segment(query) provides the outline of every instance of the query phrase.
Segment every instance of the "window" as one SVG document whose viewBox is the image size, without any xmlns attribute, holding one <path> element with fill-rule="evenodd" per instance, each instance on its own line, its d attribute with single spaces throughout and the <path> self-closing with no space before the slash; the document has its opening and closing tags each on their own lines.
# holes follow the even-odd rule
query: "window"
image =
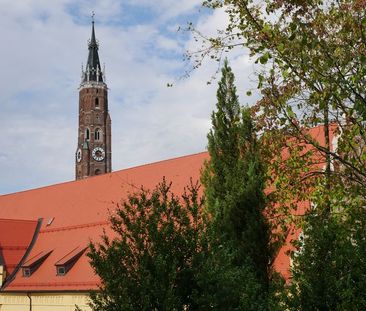
<svg viewBox="0 0 366 311">
<path fill-rule="evenodd" d="M 97 128 L 95 131 L 94 135 L 94 139 L 97 141 L 101 140 L 102 136 L 102 132 L 101 129 Z"/>
<path fill-rule="evenodd" d="M 74 265 L 77 261 L 83 254 L 84 252 L 87 248 L 77 247 L 67 254 L 57 262 L 55 263 L 57 276 L 63 276 L 67 274 L 68 272 Z"/>
<path fill-rule="evenodd" d="M 57 274 L 58 276 L 62 276 L 66 274 L 66 270 L 64 266 L 57 266 Z"/>
<path fill-rule="evenodd" d="M 32 257 L 23 264 L 22 267 L 23 277 L 30 277 L 39 267 L 46 259 L 51 253 L 53 251 L 41 251 L 41 252 Z"/>
<path fill-rule="evenodd" d="M 23 276 L 26 277 L 30 277 L 31 273 L 31 272 L 30 268 L 23 268 Z"/>
<path fill-rule="evenodd" d="M 95 98 L 95 107 L 98 108 L 99 108 L 99 98 Z"/>
<path fill-rule="evenodd" d="M 90 132 L 89 128 L 86 128 L 85 131 L 85 140 L 87 140 L 87 142 L 90 138 Z"/>
</svg>

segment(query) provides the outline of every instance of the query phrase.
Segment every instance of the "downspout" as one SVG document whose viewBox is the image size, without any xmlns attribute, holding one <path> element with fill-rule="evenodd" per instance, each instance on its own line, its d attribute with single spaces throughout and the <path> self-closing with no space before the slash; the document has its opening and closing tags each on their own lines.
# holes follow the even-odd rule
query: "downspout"
<svg viewBox="0 0 366 311">
<path fill-rule="evenodd" d="M 29 299 L 29 311 L 32 311 L 32 298 L 30 292 L 27 292 L 27 296 Z"/>
</svg>

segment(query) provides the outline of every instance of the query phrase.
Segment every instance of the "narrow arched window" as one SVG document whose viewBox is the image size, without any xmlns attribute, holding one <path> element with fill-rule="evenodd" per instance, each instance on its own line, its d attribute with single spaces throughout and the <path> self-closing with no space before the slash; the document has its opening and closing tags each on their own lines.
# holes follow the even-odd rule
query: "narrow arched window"
<svg viewBox="0 0 366 311">
<path fill-rule="evenodd" d="M 85 140 L 89 140 L 90 138 L 90 132 L 89 128 L 86 128 L 85 131 Z"/>
<path fill-rule="evenodd" d="M 95 98 L 95 107 L 98 108 L 99 108 L 99 98 Z"/>
<path fill-rule="evenodd" d="M 97 128 L 95 131 L 94 135 L 94 139 L 98 141 L 101 140 L 102 134 L 101 129 Z"/>
</svg>

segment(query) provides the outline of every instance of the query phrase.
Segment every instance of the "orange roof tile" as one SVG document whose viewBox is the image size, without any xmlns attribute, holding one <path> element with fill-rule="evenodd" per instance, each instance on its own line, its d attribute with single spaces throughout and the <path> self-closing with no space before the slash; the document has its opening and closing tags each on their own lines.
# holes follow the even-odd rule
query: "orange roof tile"
<svg viewBox="0 0 366 311">
<path fill-rule="evenodd" d="M 80 247 L 80 246 L 75 248 L 63 257 L 58 261 L 55 264 L 55 266 L 62 265 L 66 265 L 75 258 L 81 255 L 87 248 L 88 247 Z"/>
<path fill-rule="evenodd" d="M 43 251 L 53 249 L 50 255 L 30 277 L 24 277 L 18 272 L 14 279 L 4 290 L 9 291 L 23 291 L 27 290 L 42 291 L 86 290 L 97 289 L 100 280 L 94 273 L 88 262 L 88 258 L 84 253 L 67 274 L 63 276 L 57 276 L 55 264 L 73 249 L 79 247 L 86 247 L 90 240 L 99 241 L 104 228 L 108 234 L 112 235 L 108 222 L 109 210 L 113 210 L 119 202 L 129 194 L 137 191 L 143 186 L 148 189 L 152 188 L 165 177 L 169 181 L 173 181 L 172 189 L 173 193 L 182 193 L 184 187 L 188 185 L 191 177 L 194 181 L 199 180 L 202 164 L 208 157 L 207 152 L 196 154 L 145 165 L 84 179 L 16 193 L 0 196 L 0 218 L 8 218 L 31 219 L 42 218 L 44 219 L 35 244 L 27 258 L 31 258 Z M 48 220 L 54 218 L 51 224 L 47 226 Z"/>
<path fill-rule="evenodd" d="M 33 220 L 2 219 L 0 219 L 0 256 L 2 259 L 5 269 L 7 275 L 11 275 L 22 259 L 31 243 L 37 227 L 37 221 Z M 8 215 L 9 219 L 13 215 Z M 1 209 L 1 203 L 0 205 L 0 211 Z M 36 216 L 31 218 L 37 218 Z"/>
<path fill-rule="evenodd" d="M 37 254 L 36 254 L 28 259 L 27 261 L 22 264 L 22 267 L 29 267 L 44 259 L 49 256 L 49 255 L 52 251 L 53 250 L 49 250 L 45 251 L 42 251 Z"/>
<path fill-rule="evenodd" d="M 140 166 L 84 179 L 16 193 L 0 196 L 0 218 L 12 218 L 30 220 L 34 221 L 24 221 L 22 227 L 13 226 L 9 223 L 0 223 L 0 245 L 23 247 L 18 254 L 14 251 L 7 255 L 7 264 L 17 264 L 29 245 L 36 227 L 35 219 L 40 218 L 44 219 L 36 241 L 28 256 L 29 259 L 45 250 L 54 249 L 50 255 L 30 277 L 23 277 L 21 273 L 17 273 L 12 281 L 2 290 L 9 291 L 81 291 L 93 289 L 97 289 L 100 281 L 91 268 L 85 252 L 66 275 L 60 276 L 56 274 L 55 264 L 73 249 L 87 246 L 90 240 L 98 242 L 104 229 L 108 235 L 114 235 L 108 225 L 109 210 L 113 210 L 120 201 L 127 198 L 128 194 L 138 191 L 142 185 L 148 189 L 152 189 L 165 177 L 167 181 L 173 181 L 172 191 L 177 194 L 182 193 L 185 186 L 189 184 L 191 177 L 194 182 L 200 180 L 200 171 L 204 162 L 208 157 L 207 151 L 200 153 Z M 286 246 L 280 252 L 275 262 L 275 266 L 284 276 L 289 277 L 289 259 L 286 252 L 290 246 Z M 322 145 L 324 140 L 321 126 L 310 130 L 311 135 L 317 138 Z M 297 236 L 296 232 L 294 236 L 288 236 L 288 241 Z M 3 243 L 9 239 L 8 245 Z M 10 232 L 14 232 L 14 239 Z"/>
</svg>

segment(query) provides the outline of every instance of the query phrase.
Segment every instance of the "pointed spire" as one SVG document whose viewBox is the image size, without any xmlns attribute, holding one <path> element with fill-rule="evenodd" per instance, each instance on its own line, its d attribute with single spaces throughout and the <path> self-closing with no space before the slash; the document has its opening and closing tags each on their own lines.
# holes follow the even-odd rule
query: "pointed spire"
<svg viewBox="0 0 366 311">
<path fill-rule="evenodd" d="M 83 83 L 84 82 L 94 81 L 99 82 L 103 82 L 103 79 L 101 74 L 98 78 L 97 76 L 97 72 L 102 72 L 101 67 L 99 59 L 98 49 L 99 47 L 98 43 L 96 39 L 94 25 L 94 11 L 92 14 L 92 31 L 91 38 L 88 43 L 89 54 L 86 66 L 87 69 L 84 75 Z"/>
<path fill-rule="evenodd" d="M 98 46 L 95 35 L 94 22 L 94 17 L 92 20 L 92 33 L 89 45 L 89 47 L 94 47 L 98 48 Z"/>
</svg>

